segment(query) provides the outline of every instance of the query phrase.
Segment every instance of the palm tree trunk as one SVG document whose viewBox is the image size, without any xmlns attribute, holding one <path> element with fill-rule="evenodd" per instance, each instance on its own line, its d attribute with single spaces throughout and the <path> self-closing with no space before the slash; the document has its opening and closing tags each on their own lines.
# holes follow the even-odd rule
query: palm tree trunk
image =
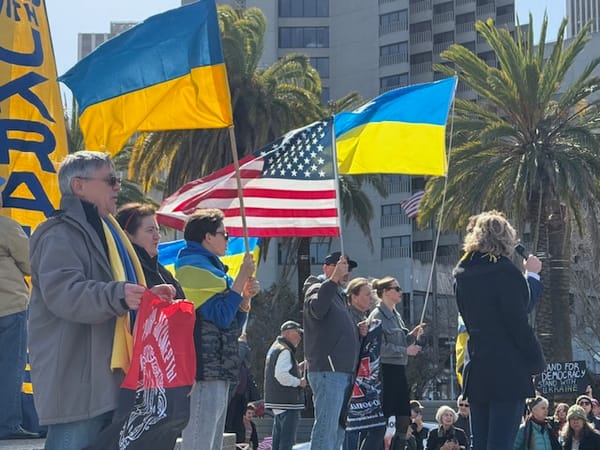
<svg viewBox="0 0 600 450">
<path fill-rule="evenodd" d="M 546 358 L 548 362 L 572 361 L 569 296 L 570 276 L 570 249 L 568 244 L 569 228 L 566 212 L 563 207 L 556 202 L 550 203 L 549 199 L 544 199 L 546 204 L 540 225 L 537 252 L 546 255 L 542 272 L 542 281 L 545 287 L 543 296 L 537 308 L 536 321 L 536 330 Z"/>
</svg>

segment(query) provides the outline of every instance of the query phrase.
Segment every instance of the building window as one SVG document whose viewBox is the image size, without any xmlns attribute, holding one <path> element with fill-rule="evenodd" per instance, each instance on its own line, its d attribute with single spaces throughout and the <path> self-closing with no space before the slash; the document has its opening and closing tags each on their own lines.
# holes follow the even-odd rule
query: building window
<svg viewBox="0 0 600 450">
<path fill-rule="evenodd" d="M 403 236 L 397 236 L 382 238 L 381 259 L 389 259 L 405 257 L 411 257 L 410 239 L 410 235 L 405 235 Z"/>
<path fill-rule="evenodd" d="M 386 227 L 402 225 L 410 224 L 410 218 L 408 218 L 401 207 L 399 203 L 392 204 L 382 205 L 381 210 L 381 228 Z"/>
<path fill-rule="evenodd" d="M 411 187 L 410 176 L 404 175 L 383 175 L 383 181 L 385 189 L 388 194 L 395 193 L 400 193 L 411 192 Z"/>
<path fill-rule="evenodd" d="M 321 78 L 329 78 L 329 57 L 310 57 L 309 59 L 310 63 L 318 72 Z"/>
<path fill-rule="evenodd" d="M 310 261 L 311 265 L 316 265 L 316 264 L 320 265 L 324 264 L 326 256 L 329 254 L 329 242 L 322 242 L 319 241 L 315 242 L 310 242 Z"/>
<path fill-rule="evenodd" d="M 426 182 L 424 177 L 413 176 L 411 182 L 412 188 L 412 192 L 415 192 L 420 190 L 424 190 Z"/>
<path fill-rule="evenodd" d="M 80 34 L 81 46 L 81 51 L 80 58 L 82 58 L 92 52 L 92 38 L 91 34 L 85 34 Z"/>
<path fill-rule="evenodd" d="M 399 74 L 380 78 L 380 93 L 386 92 L 386 91 L 400 87 L 407 86 L 409 83 L 409 76 L 406 72 L 402 74 Z"/>
<path fill-rule="evenodd" d="M 403 63 L 408 62 L 408 42 L 399 42 L 393 44 L 387 45 L 380 47 L 380 66 Z"/>
<path fill-rule="evenodd" d="M 472 13 L 461 14 L 456 16 L 456 25 L 472 23 L 476 22 L 475 21 L 475 13 L 471 12 Z"/>
<path fill-rule="evenodd" d="M 379 15 L 379 34 L 384 35 L 390 33 L 408 30 L 408 10 L 401 10 Z"/>
<path fill-rule="evenodd" d="M 434 15 L 437 15 L 442 14 L 448 12 L 453 12 L 454 10 L 454 1 L 443 3 L 434 5 L 433 8 Z"/>
<path fill-rule="evenodd" d="M 279 0 L 279 17 L 329 17 L 329 0 Z"/>
<path fill-rule="evenodd" d="M 329 31 L 327 27 L 279 27 L 279 48 L 329 48 Z"/>
<path fill-rule="evenodd" d="M 428 263 L 432 261 L 433 255 L 433 242 L 430 240 L 426 241 L 413 241 L 413 258 L 418 260 L 424 263 Z"/>
<path fill-rule="evenodd" d="M 323 105 L 327 105 L 329 103 L 330 99 L 330 88 L 325 86 L 322 86 L 321 101 L 321 102 Z"/>
</svg>

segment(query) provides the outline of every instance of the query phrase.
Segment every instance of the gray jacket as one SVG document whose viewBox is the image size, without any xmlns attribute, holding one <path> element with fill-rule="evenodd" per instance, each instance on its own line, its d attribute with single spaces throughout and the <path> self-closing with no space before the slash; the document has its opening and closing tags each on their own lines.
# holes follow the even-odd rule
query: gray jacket
<svg viewBox="0 0 600 450">
<path fill-rule="evenodd" d="M 381 320 L 383 329 L 383 338 L 381 350 L 381 362 L 385 364 L 404 365 L 408 364 L 407 346 L 415 342 L 414 337 L 408 335 L 409 331 L 405 326 L 399 312 L 395 310 L 391 310 L 381 301 L 370 315 L 368 320 L 377 319 Z"/>
<path fill-rule="evenodd" d="M 126 313 L 120 299 L 124 298 L 124 282 L 115 282 L 105 249 L 97 233 L 87 220 L 81 200 L 67 194 L 61 201 L 62 212 L 40 225 L 33 234 L 31 241 L 32 291 L 29 316 L 29 344 L 34 397 L 41 424 L 59 424 L 91 418 L 117 408 L 119 386 L 123 380 L 122 370 L 111 371 L 110 362 L 116 317 Z"/>
<path fill-rule="evenodd" d="M 328 372 L 335 371 L 354 374 L 357 366 L 360 343 L 358 329 L 351 316 L 345 297 L 335 282 L 327 280 L 320 284 L 317 279 L 317 283 L 307 289 L 303 314 L 305 358 L 310 372 Z"/>
</svg>

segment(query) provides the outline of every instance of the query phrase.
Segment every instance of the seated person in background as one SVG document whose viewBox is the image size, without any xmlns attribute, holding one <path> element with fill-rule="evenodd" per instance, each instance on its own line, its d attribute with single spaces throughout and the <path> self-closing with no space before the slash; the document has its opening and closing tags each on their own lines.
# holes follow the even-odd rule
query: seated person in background
<svg viewBox="0 0 600 450">
<path fill-rule="evenodd" d="M 463 430 L 453 426 L 457 418 L 457 413 L 449 406 L 443 405 L 437 410 L 435 418 L 439 425 L 437 428 L 432 429 L 429 433 L 427 441 L 427 450 L 466 450 L 467 443 L 465 434 Z"/>
<path fill-rule="evenodd" d="M 254 416 L 255 406 L 250 402 L 246 407 L 243 418 L 243 422 L 245 431 L 245 436 L 244 443 L 250 444 L 249 449 L 256 450 L 258 447 L 258 437 L 256 427 L 252 419 Z"/>
<path fill-rule="evenodd" d="M 470 412 L 470 405 L 468 400 L 464 399 L 462 394 L 457 398 L 458 414 L 458 418 L 455 423 L 455 427 L 460 428 L 464 431 L 467 437 L 467 448 L 470 448 L 471 435 Z"/>
</svg>

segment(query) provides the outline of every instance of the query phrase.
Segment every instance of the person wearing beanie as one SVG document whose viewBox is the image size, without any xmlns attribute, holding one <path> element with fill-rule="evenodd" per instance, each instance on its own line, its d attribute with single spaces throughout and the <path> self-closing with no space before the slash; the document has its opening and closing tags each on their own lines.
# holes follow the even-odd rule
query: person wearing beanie
<svg viewBox="0 0 600 450">
<path fill-rule="evenodd" d="M 595 430 L 600 430 L 600 420 L 596 419 L 593 414 L 593 400 L 595 400 L 591 396 L 586 394 L 581 394 L 583 395 L 578 396 L 576 400 L 575 404 L 583 408 L 586 414 L 587 419 L 585 420 L 592 425 Z"/>
<path fill-rule="evenodd" d="M 528 399 L 526 402 L 528 413 L 525 421 L 518 430 L 513 449 L 516 450 L 558 450 L 561 448 L 557 436 L 552 429 L 547 417 L 548 413 L 548 400 L 538 395 L 537 397 Z"/>
<path fill-rule="evenodd" d="M 592 425 L 587 422 L 587 415 L 584 409 L 578 405 L 572 405 L 567 412 L 567 421 L 561 433 L 561 437 L 563 444 L 563 450 L 600 450 L 600 436 L 594 432 Z"/>
</svg>

